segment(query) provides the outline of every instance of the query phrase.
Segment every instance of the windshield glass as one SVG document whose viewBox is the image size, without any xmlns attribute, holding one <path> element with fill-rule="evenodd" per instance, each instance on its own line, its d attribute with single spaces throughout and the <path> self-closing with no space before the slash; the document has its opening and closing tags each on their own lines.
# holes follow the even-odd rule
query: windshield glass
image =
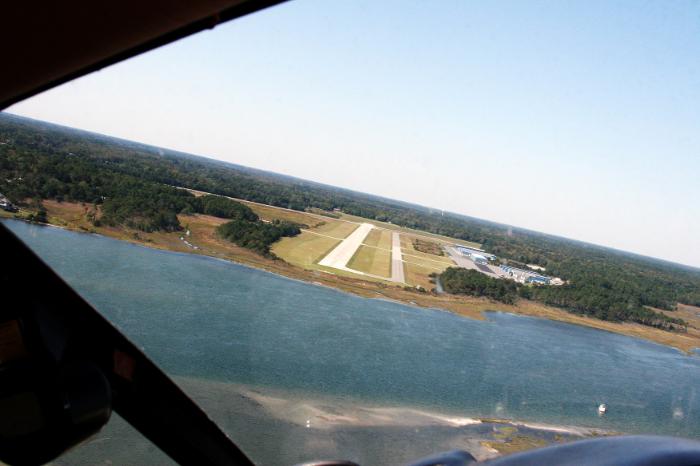
<svg viewBox="0 0 700 466">
<path fill-rule="evenodd" d="M 173 378 L 257 465 L 286 465 L 323 458 L 343 458 L 363 464 L 402 464 L 443 450 L 464 449 L 479 459 L 595 436 L 645 433 L 700 438 L 700 309 L 699 188 L 700 50 L 697 3 L 472 2 L 318 2 L 300 0 L 274 7 L 123 62 L 22 102 L 0 114 L 0 220 Z M 170 460 L 115 415 L 102 432 L 55 464 L 165 464 Z"/>
</svg>

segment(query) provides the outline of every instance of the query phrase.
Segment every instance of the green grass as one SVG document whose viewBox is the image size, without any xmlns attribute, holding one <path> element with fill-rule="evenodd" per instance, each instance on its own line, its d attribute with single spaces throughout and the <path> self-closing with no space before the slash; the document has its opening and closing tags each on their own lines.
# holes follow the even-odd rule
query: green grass
<svg viewBox="0 0 700 466">
<path fill-rule="evenodd" d="M 315 264 L 331 250 L 339 244 L 340 240 L 317 235 L 304 231 L 296 237 L 287 237 L 283 238 L 272 246 L 271 251 L 276 255 L 287 262 L 305 268 L 314 268 L 313 265 Z"/>
<path fill-rule="evenodd" d="M 371 274 L 389 278 L 391 273 L 390 271 L 391 263 L 391 254 L 389 251 L 375 247 L 371 247 L 362 245 L 358 249 L 347 265 L 351 269 Z"/>
<path fill-rule="evenodd" d="M 310 230 L 311 232 L 332 237 L 338 239 L 343 239 L 350 235 L 359 225 L 351 223 L 330 219 L 323 224 Z"/>
<path fill-rule="evenodd" d="M 392 235 L 391 231 L 383 229 L 376 229 L 371 230 L 365 239 L 363 244 L 369 246 L 389 250 L 391 249 L 391 239 Z"/>
<path fill-rule="evenodd" d="M 404 272 L 407 285 L 415 286 L 417 285 L 429 290 L 436 286 L 430 282 L 429 274 L 434 272 L 439 273 L 443 271 L 447 266 L 443 267 L 439 264 L 428 264 L 417 262 L 412 262 L 410 258 L 404 257 Z"/>
<path fill-rule="evenodd" d="M 266 206 L 254 203 L 242 202 L 247 205 L 261 218 L 269 221 L 276 220 L 287 221 L 313 227 L 325 221 L 324 220 L 312 215 L 307 214 L 303 212 L 291 211 L 286 210 L 270 206 Z"/>
<path fill-rule="evenodd" d="M 271 251 L 276 255 L 287 262 L 308 269 L 314 269 L 319 270 L 317 263 L 342 241 L 346 237 L 358 227 L 354 224 L 328 219 L 330 220 L 297 236 L 283 238 L 272 246 Z"/>
<path fill-rule="evenodd" d="M 402 251 L 404 260 L 409 260 L 423 263 L 432 264 L 438 266 L 443 265 L 447 266 L 454 265 L 454 263 L 449 257 L 445 256 L 437 256 L 413 250 L 407 250 L 402 247 Z"/>
</svg>

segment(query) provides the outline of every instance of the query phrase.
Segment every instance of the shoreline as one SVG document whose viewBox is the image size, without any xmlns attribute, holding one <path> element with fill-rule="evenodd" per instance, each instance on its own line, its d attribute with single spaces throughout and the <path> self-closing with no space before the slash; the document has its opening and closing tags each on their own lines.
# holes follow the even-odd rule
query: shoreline
<svg viewBox="0 0 700 466">
<path fill-rule="evenodd" d="M 285 397 L 283 392 L 289 394 L 294 393 L 281 388 L 206 380 L 207 383 L 220 384 L 236 387 L 240 394 L 253 400 L 271 411 L 289 403 L 299 403 L 311 416 L 315 416 L 320 421 L 314 425 L 318 428 L 330 428 L 336 425 L 349 425 L 360 427 L 391 425 L 400 425 L 404 427 L 411 427 L 429 425 L 442 425 L 450 427 L 462 427 L 483 424 L 500 424 L 527 428 L 537 430 L 583 436 L 619 434 L 611 430 L 584 426 L 551 424 L 517 419 L 478 417 L 465 416 L 459 413 L 449 413 L 428 408 L 410 406 L 401 404 L 388 406 L 360 400 L 344 400 L 339 402 L 331 397 L 324 398 L 322 394 L 311 394 L 311 398 L 307 397 L 296 398 L 292 396 Z M 294 424 L 294 418 L 285 413 L 276 415 Z M 184 379 L 184 384 L 201 382 L 203 379 Z M 334 409 L 340 409 L 340 412 L 329 412 L 328 404 L 335 404 Z"/>
<path fill-rule="evenodd" d="M 396 286 L 314 270 L 307 270 L 278 259 L 266 258 L 232 244 L 214 244 L 222 250 L 215 250 L 210 246 L 199 246 L 197 250 L 187 246 L 179 240 L 180 232 L 166 233 L 146 233 L 111 227 L 86 227 L 58 216 L 51 215 L 52 222 L 45 224 L 35 224 L 50 226 L 73 232 L 94 234 L 153 249 L 185 254 L 204 256 L 267 272 L 299 282 L 325 287 L 356 296 L 387 301 L 418 308 L 424 308 L 451 313 L 477 320 L 489 320 L 484 312 L 501 312 L 561 322 L 633 337 L 676 349 L 686 355 L 693 357 L 699 356 L 700 338 L 630 323 L 615 323 L 573 314 L 561 309 L 551 307 L 535 302 L 522 300 L 513 306 L 491 301 L 485 298 L 456 295 L 422 293 Z M 11 215 L 0 215 L 0 219 L 28 221 Z M 61 224 L 55 222 L 60 219 Z"/>
<path fill-rule="evenodd" d="M 481 419 L 434 409 L 378 402 L 374 403 L 340 396 L 322 395 L 292 389 L 276 388 L 236 382 L 226 382 L 187 376 L 173 376 L 173 380 L 191 397 L 255 464 L 266 465 L 293 464 L 326 458 L 346 459 L 362 464 L 378 464 L 390 466 L 400 466 L 437 453 L 459 449 L 467 451 L 480 461 L 522 451 L 595 437 L 620 434 L 615 432 L 571 426 L 508 420 Z M 117 415 L 101 432 L 55 462 L 58 466 L 105 464 L 170 464 L 167 458 Z"/>
<path fill-rule="evenodd" d="M 207 411 L 213 410 L 212 403 L 235 399 L 236 406 L 248 415 L 287 426 L 290 430 L 316 436 L 355 435 L 359 432 L 375 432 L 379 435 L 398 434 L 405 438 L 405 442 L 411 442 L 411 437 L 420 432 L 429 436 L 435 444 L 435 452 L 445 450 L 446 441 L 453 448 L 465 449 L 480 460 L 492 458 L 505 454 L 553 444 L 601 436 L 621 435 L 620 432 L 590 427 L 552 424 L 519 420 L 472 417 L 464 414 L 402 404 L 393 405 L 349 398 L 345 397 L 303 392 L 289 389 L 189 377 L 173 377 L 175 381 Z"/>
</svg>

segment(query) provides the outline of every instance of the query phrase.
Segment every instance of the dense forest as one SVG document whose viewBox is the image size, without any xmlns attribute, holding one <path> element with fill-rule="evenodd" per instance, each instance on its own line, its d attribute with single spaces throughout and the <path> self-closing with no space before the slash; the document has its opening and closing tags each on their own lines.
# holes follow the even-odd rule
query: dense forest
<svg viewBox="0 0 700 466">
<path fill-rule="evenodd" d="M 241 246 L 255 251 L 266 256 L 271 256 L 269 246 L 283 237 L 297 236 L 300 232 L 300 229 L 298 225 L 286 222 L 277 221 L 267 224 L 256 221 L 253 222 L 240 218 L 226 223 L 218 227 L 217 231 L 219 235 Z"/>
<path fill-rule="evenodd" d="M 669 330 L 687 330 L 687 325 L 682 319 L 670 317 L 640 305 L 638 301 L 618 301 L 623 297 L 618 293 L 610 292 L 609 288 L 596 289 L 595 285 L 583 284 L 566 285 L 562 287 L 527 285 L 517 283 L 513 281 L 493 278 L 474 270 L 469 270 L 462 268 L 451 267 L 435 278 L 439 279 L 445 291 L 454 294 L 462 294 L 485 297 L 508 304 L 514 304 L 518 297 L 535 300 L 566 309 L 574 313 L 611 321 L 627 321 Z"/>
<path fill-rule="evenodd" d="M 475 270 L 453 267 L 448 267 L 439 277 L 440 281 L 445 291 L 454 294 L 465 294 L 475 296 L 483 296 L 508 304 L 513 304 L 516 300 L 518 296 L 518 287 L 515 281 L 507 280 L 503 280 L 490 277 Z"/>
<path fill-rule="evenodd" d="M 588 244 L 419 206 L 208 159 L 18 117 L 4 113 L 0 115 L 0 192 L 19 204 L 45 199 L 80 201 L 101 206 L 102 217 L 96 221 L 123 225 L 147 231 L 180 229 L 177 213 L 221 213 L 220 206 L 204 204 L 179 186 L 297 210 L 321 209 L 328 212 L 334 209 L 350 214 L 480 243 L 484 249 L 504 259 L 546 267 L 547 274 L 562 277 L 568 284 L 560 287 L 530 287 L 519 294 L 578 313 L 616 321 L 630 320 L 652 325 L 665 320 L 665 316 L 648 308 L 673 310 L 677 302 L 700 305 L 700 270 L 671 263 Z M 280 231 L 292 232 L 295 227 L 287 225 L 262 226 L 253 234 L 234 212 L 228 212 L 235 224 L 219 232 L 224 236 L 237 239 L 263 253 L 270 250 L 261 247 L 257 240 L 274 238 Z"/>
<path fill-rule="evenodd" d="M 83 202 L 101 206 L 101 217 L 92 219 L 96 225 L 103 224 L 115 226 L 121 225 L 147 232 L 158 231 L 176 231 L 182 229 L 177 213 L 201 213 L 232 220 L 220 227 L 218 233 L 230 241 L 264 255 L 270 255 L 269 246 L 283 236 L 293 236 L 299 233 L 299 226 L 286 223 L 266 224 L 247 206 L 221 196 L 211 195 L 196 197 L 188 191 L 113 169 L 108 163 L 70 153 L 62 155 L 10 143 L 6 139 L 0 142 L 0 191 L 14 202 L 21 205 L 28 203 L 37 208 L 37 213 L 30 216 L 30 220 L 46 222 L 46 211 L 41 207 L 40 199 L 50 199 Z"/>
<path fill-rule="evenodd" d="M 199 203 L 197 212 L 232 220 L 217 227 L 217 234 L 226 239 L 238 245 L 252 250 L 266 256 L 272 256 L 270 246 L 283 237 L 291 237 L 300 234 L 302 225 L 276 220 L 270 223 L 263 222 L 248 206 L 220 196 L 208 195 L 196 199 Z"/>
</svg>

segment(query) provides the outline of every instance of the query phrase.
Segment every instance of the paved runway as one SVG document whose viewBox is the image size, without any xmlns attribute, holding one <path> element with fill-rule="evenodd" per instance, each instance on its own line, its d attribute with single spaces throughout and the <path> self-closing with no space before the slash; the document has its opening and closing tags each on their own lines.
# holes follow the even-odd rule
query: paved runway
<svg viewBox="0 0 700 466">
<path fill-rule="evenodd" d="M 391 280 L 395 282 L 401 283 L 405 283 L 405 279 L 404 268 L 401 249 L 400 236 L 398 232 L 392 232 L 392 247 Z"/>
<path fill-rule="evenodd" d="M 372 229 L 374 225 L 367 223 L 363 223 L 357 228 L 320 261 L 319 265 L 331 267 L 344 270 L 348 270 L 347 265 L 368 234 Z"/>
<path fill-rule="evenodd" d="M 362 223 L 359 227 L 352 232 L 349 236 L 344 239 L 319 262 L 319 265 L 330 267 L 363 275 L 379 278 L 386 280 L 386 277 L 382 277 L 376 276 L 349 268 L 347 265 L 374 226 L 368 223 Z M 392 231 L 391 281 L 399 283 L 405 283 L 404 267 L 399 233 Z"/>
</svg>

